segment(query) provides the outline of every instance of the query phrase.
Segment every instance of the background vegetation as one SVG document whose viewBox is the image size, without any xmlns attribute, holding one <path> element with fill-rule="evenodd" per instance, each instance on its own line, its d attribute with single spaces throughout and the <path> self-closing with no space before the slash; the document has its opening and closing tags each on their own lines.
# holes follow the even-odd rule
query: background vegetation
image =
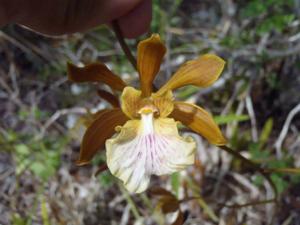
<svg viewBox="0 0 300 225">
<path fill-rule="evenodd" d="M 95 110 L 106 107 L 96 94 L 97 85 L 87 84 L 78 85 L 68 82 L 66 76 L 66 61 L 83 64 L 98 61 L 104 62 L 116 73 L 131 82 L 137 82 L 137 75 L 125 57 L 112 32 L 105 27 L 100 27 L 89 32 L 57 38 L 46 38 L 17 26 L 4 27 L 0 33 L 0 224 L 26 225 L 33 224 L 105 224 L 170 224 L 179 212 L 161 214 L 177 210 L 177 199 L 167 200 L 149 191 L 140 195 L 129 195 L 108 171 L 93 176 L 105 160 L 104 155 L 98 155 L 91 165 L 78 168 L 74 163 L 78 156 L 81 135 L 83 131 L 78 120 L 88 109 Z M 155 0 L 151 31 L 159 33 L 167 45 L 168 51 L 156 82 L 160 85 L 185 61 L 207 52 L 215 53 L 227 61 L 226 69 L 218 82 L 213 86 L 204 90 L 192 87 L 182 88 L 177 93 L 177 98 L 196 103 L 211 110 L 230 142 L 230 146 L 249 159 L 275 168 L 288 167 L 300 167 L 300 116 L 300 56 L 300 3 L 295 0 L 207 0 L 195 1 L 169 0 L 163 1 Z M 262 176 L 236 158 L 194 135 L 198 143 L 197 163 L 187 170 L 168 177 L 154 177 L 150 187 L 162 187 L 170 191 L 176 198 L 181 199 L 180 206 L 186 224 L 276 224 L 293 225 L 300 224 L 300 176 L 274 173 L 272 179 L 279 193 L 278 204 L 273 203 L 231 208 L 225 205 L 240 204 L 272 198 L 273 190 Z M 134 51 L 139 40 L 129 40 L 129 44 Z M 193 195 L 196 199 L 185 199 Z M 165 205 L 176 207 L 166 209 Z"/>
</svg>

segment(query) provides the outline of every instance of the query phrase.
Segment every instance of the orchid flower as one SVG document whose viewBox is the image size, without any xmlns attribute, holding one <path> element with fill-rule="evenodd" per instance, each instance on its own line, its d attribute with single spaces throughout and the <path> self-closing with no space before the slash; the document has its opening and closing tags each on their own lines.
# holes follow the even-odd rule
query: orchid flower
<svg viewBox="0 0 300 225">
<path fill-rule="evenodd" d="M 140 82 L 140 90 L 129 86 L 102 63 L 94 63 L 81 68 L 71 64 L 68 65 L 68 72 L 69 80 L 76 82 L 100 82 L 110 86 L 113 90 L 122 92 L 120 98 L 120 105 L 117 98 L 113 94 L 103 91 L 98 94 L 113 104 L 114 109 L 104 109 L 95 114 L 93 120 L 88 127 L 82 141 L 78 164 L 82 165 L 90 162 L 94 155 L 105 145 L 107 165 L 111 173 L 122 181 L 127 190 L 133 193 L 139 193 L 145 191 L 149 184 L 151 175 L 166 175 L 182 170 L 194 163 L 196 147 L 196 141 L 191 137 L 181 137 L 178 131 L 179 122 L 206 138 L 211 144 L 224 145 L 226 141 L 217 125 L 210 114 L 197 105 L 176 101 L 173 96 L 172 91 L 178 88 L 188 85 L 193 85 L 204 88 L 212 85 L 219 77 L 226 63 L 219 57 L 212 54 L 203 55 L 196 59 L 187 62 L 179 68 L 177 72 L 157 91 L 153 93 L 153 82 L 159 70 L 166 49 L 158 34 L 154 34 L 149 38 L 138 43 L 137 58 L 137 66 Z"/>
</svg>

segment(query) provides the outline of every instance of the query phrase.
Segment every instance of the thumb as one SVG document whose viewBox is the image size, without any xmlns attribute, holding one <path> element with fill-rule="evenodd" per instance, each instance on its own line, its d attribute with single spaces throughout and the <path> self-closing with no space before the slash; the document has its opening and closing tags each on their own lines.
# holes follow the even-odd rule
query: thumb
<svg viewBox="0 0 300 225">
<path fill-rule="evenodd" d="M 129 38 L 133 38 L 138 36 L 144 33 L 149 29 L 152 17 L 152 1 L 150 0 L 144 0 L 137 6 L 127 14 L 123 16 L 118 19 L 121 29 L 125 37 Z"/>
<path fill-rule="evenodd" d="M 137 24 L 138 28 L 132 32 L 127 33 L 124 26 L 127 26 L 129 21 L 132 21 L 132 15 L 142 15 L 141 10 L 148 9 L 148 14 L 145 13 L 146 16 L 141 16 L 146 23 L 149 19 L 149 10 L 151 16 L 151 7 L 149 7 L 149 0 L 88 0 L 80 1 L 82 0 L 59 0 L 43 1 L 43 3 L 39 0 L 29 0 L 25 1 L 11 0 L 10 3 L 11 11 L 15 12 L 11 22 L 16 22 L 29 28 L 41 33 L 51 35 L 57 35 L 85 31 L 98 25 L 111 22 L 112 20 L 120 18 L 122 29 L 127 36 L 130 36 L 130 33 L 139 34 L 140 30 L 144 29 L 140 22 Z M 146 7 L 144 2 L 148 1 L 148 6 Z"/>
</svg>

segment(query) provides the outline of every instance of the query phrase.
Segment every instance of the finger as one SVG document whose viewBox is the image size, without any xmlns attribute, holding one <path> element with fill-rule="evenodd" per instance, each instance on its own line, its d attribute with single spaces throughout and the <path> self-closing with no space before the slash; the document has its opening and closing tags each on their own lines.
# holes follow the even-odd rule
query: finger
<svg viewBox="0 0 300 225">
<path fill-rule="evenodd" d="M 119 18 L 118 21 L 124 36 L 128 38 L 134 38 L 144 33 L 149 29 L 152 17 L 152 1 L 150 0 L 144 0 L 136 7 L 127 14 Z"/>
<path fill-rule="evenodd" d="M 79 1 L 81 0 L 58 0 L 46 1 L 41 4 L 39 0 L 29 0 L 19 4 L 21 5 L 11 4 L 11 7 L 17 8 L 18 10 L 13 21 L 26 26 L 41 33 L 52 35 L 57 35 L 78 32 L 85 31 L 89 29 L 111 21 L 127 14 L 144 0 L 111 0 L 107 1 L 91 0 Z M 15 3 L 15 0 L 11 1 Z"/>
</svg>

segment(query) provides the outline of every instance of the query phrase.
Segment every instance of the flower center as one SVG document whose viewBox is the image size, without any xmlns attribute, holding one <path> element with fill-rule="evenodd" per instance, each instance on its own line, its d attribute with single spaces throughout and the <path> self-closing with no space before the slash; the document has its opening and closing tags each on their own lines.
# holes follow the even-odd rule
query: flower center
<svg viewBox="0 0 300 225">
<path fill-rule="evenodd" d="M 149 113 L 147 114 L 143 114 L 141 115 L 141 119 L 142 129 L 143 135 L 147 135 L 152 134 L 154 133 L 153 114 L 154 113 Z"/>
<path fill-rule="evenodd" d="M 144 106 L 140 109 L 139 109 L 138 113 L 142 119 L 143 117 L 143 115 L 147 115 L 151 114 L 153 119 L 153 114 L 156 117 L 160 116 L 159 115 L 159 110 L 155 105 L 150 103 L 150 105 L 148 102 L 148 104 Z"/>
<path fill-rule="evenodd" d="M 158 109 L 153 105 L 149 105 L 140 109 L 138 113 L 140 114 L 141 119 L 141 123 L 142 127 L 141 127 L 143 135 L 147 135 L 155 133 L 154 132 L 154 115 L 158 115 Z"/>
<path fill-rule="evenodd" d="M 129 118 L 134 119 L 140 119 L 142 114 L 153 113 L 154 118 L 163 117 L 167 117 L 173 110 L 173 98 L 171 90 L 164 95 L 158 96 L 154 93 L 150 96 L 145 98 L 143 97 L 141 91 L 135 89 L 131 87 L 126 87 L 123 91 L 121 98 L 121 106 L 122 110 Z"/>
</svg>

